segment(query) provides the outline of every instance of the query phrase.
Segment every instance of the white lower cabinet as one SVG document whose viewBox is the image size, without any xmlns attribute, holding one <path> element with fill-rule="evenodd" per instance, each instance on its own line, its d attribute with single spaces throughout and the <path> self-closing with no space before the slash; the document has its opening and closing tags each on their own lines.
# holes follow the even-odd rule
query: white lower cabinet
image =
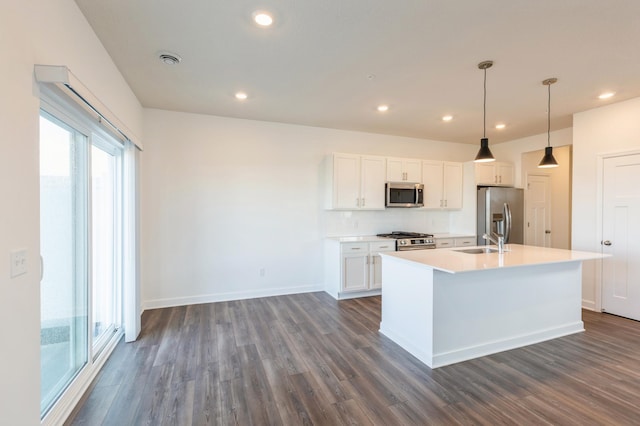
<svg viewBox="0 0 640 426">
<path fill-rule="evenodd" d="M 395 241 L 373 242 L 340 242 L 336 240 L 327 240 L 325 247 L 325 290 L 336 299 L 342 299 L 380 294 L 382 284 L 381 275 L 381 257 L 379 253 L 387 251 L 395 251 Z"/>
<path fill-rule="evenodd" d="M 454 239 L 455 241 L 455 247 L 476 246 L 476 238 L 472 236 L 470 237 L 459 237 Z"/>
<path fill-rule="evenodd" d="M 436 244 L 436 248 L 450 248 L 455 247 L 455 242 L 454 238 L 436 238 L 435 241 Z"/>
<path fill-rule="evenodd" d="M 466 237 L 457 237 L 435 238 L 436 248 L 442 248 L 467 247 L 476 245 L 476 238 L 472 236 Z"/>
</svg>

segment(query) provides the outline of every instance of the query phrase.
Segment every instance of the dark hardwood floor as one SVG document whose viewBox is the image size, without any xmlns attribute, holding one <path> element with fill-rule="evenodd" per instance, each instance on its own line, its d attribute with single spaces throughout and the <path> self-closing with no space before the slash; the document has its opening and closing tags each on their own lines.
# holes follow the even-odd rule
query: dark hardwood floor
<svg viewBox="0 0 640 426">
<path fill-rule="evenodd" d="M 378 332 L 380 317 L 380 297 L 371 297 L 337 302 L 323 292 L 152 310 L 144 312 L 142 334 L 136 343 L 120 343 L 66 424 L 76 425 L 208 425 L 291 425 L 306 424 L 329 425 L 352 424 L 396 425 L 503 424 L 605 425 L 640 424 L 640 323 L 610 315 L 583 311 L 586 332 L 433 370 L 428 368 Z"/>
</svg>

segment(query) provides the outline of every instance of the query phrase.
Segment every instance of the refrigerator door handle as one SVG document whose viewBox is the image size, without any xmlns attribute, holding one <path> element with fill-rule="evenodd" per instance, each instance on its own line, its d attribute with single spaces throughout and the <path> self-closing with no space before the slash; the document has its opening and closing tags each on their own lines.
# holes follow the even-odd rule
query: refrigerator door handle
<svg viewBox="0 0 640 426">
<path fill-rule="evenodd" d="M 508 203 L 504 203 L 505 230 L 504 241 L 506 243 L 510 242 L 509 241 L 510 233 L 511 233 L 512 221 L 511 211 L 510 207 Z"/>
</svg>

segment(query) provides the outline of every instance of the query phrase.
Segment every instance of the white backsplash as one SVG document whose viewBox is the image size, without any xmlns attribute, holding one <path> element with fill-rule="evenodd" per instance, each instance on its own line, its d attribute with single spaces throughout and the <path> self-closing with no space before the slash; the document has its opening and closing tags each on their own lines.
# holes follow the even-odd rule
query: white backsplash
<svg viewBox="0 0 640 426">
<path fill-rule="evenodd" d="M 381 233 L 389 233 L 393 231 L 402 231 L 432 233 L 449 233 L 449 211 L 436 211 L 407 208 L 394 208 L 381 211 L 325 211 L 325 236 L 329 237 L 340 236 L 356 236 L 375 235 Z"/>
</svg>

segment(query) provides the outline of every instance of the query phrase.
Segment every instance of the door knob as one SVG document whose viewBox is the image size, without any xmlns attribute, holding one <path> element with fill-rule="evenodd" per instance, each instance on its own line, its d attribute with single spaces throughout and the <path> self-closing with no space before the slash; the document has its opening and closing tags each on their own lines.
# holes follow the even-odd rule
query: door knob
<svg viewBox="0 0 640 426">
<path fill-rule="evenodd" d="M 545 234 L 551 234 L 551 231 L 549 230 L 545 230 Z"/>
<path fill-rule="evenodd" d="M 607 240 L 603 241 L 600 243 L 606 246 L 610 246 L 612 245 L 611 241 Z"/>
</svg>

